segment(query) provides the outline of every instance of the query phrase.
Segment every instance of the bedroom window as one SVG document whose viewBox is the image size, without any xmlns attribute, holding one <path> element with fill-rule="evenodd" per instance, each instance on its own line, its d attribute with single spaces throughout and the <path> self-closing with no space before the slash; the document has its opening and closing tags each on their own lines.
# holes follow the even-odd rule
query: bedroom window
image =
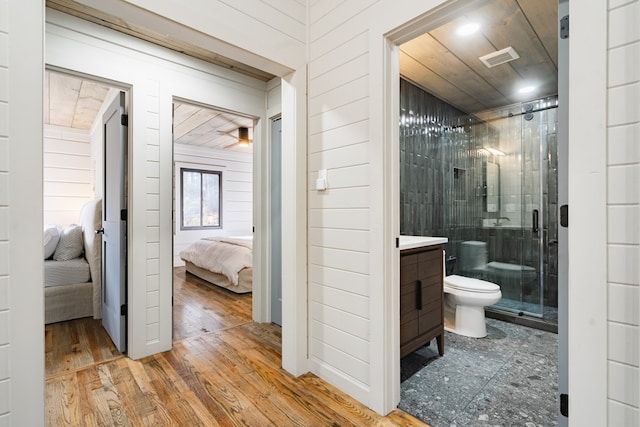
<svg viewBox="0 0 640 427">
<path fill-rule="evenodd" d="M 180 168 L 181 196 L 181 229 L 221 228 L 221 172 L 206 170 Z"/>
</svg>

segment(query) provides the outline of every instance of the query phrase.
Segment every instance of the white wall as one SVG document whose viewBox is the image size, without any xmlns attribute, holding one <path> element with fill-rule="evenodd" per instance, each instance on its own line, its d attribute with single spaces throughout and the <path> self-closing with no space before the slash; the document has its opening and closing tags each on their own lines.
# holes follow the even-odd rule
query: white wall
<svg viewBox="0 0 640 427">
<path fill-rule="evenodd" d="M 252 235 L 253 213 L 253 156 L 249 153 L 234 153 L 222 150 L 207 149 L 199 147 L 189 147 L 176 143 L 174 147 L 175 173 L 175 209 L 174 266 L 183 266 L 184 262 L 180 258 L 179 253 L 193 242 L 203 237 L 225 236 Z M 222 217 L 222 227 L 218 229 L 204 230 L 180 230 L 181 214 L 180 210 L 181 200 L 179 176 L 182 167 L 218 171 L 222 172 Z"/>
<path fill-rule="evenodd" d="M 42 193 L 43 65 L 43 29 L 44 11 L 41 3 L 16 0 L 2 0 L 0 4 L 0 426 L 36 426 L 44 424 L 44 344 L 43 274 L 41 269 L 33 267 L 42 263 Z"/>
<path fill-rule="evenodd" d="M 608 130 L 607 143 L 607 168 L 608 182 L 607 201 L 608 337 L 608 426 L 639 425 L 640 385 L 640 373 L 639 369 L 640 347 L 639 319 L 640 307 L 640 101 L 640 30 L 640 1 L 611 1 L 609 2 L 608 73 L 608 89 L 609 107 L 607 121 Z"/>
<path fill-rule="evenodd" d="M 43 156 L 43 175 L 44 181 L 43 192 L 44 224 L 59 224 L 63 226 L 73 223 L 78 223 L 80 210 L 83 204 L 94 197 L 94 179 L 92 168 L 91 136 L 88 131 L 84 130 L 48 125 L 44 125 Z"/>
<path fill-rule="evenodd" d="M 246 50 L 245 56 L 237 59 L 245 63 L 279 75 L 281 70 L 270 69 L 273 65 L 247 55 L 254 54 L 294 69 L 298 66 L 305 50 L 306 34 L 306 0 L 244 0 L 240 2 L 232 0 L 194 0 L 187 2 L 176 0 L 158 2 L 154 0 L 126 0 L 131 4 L 151 11 L 159 16 L 166 17 L 232 46 L 215 45 L 210 41 L 207 48 L 224 55 L 232 57 L 239 54 L 225 48 L 233 46 Z M 81 0 L 81 3 L 93 3 L 100 9 L 105 7 L 100 0 Z M 127 14 L 116 15 L 134 19 L 133 11 L 127 10 Z"/>
</svg>

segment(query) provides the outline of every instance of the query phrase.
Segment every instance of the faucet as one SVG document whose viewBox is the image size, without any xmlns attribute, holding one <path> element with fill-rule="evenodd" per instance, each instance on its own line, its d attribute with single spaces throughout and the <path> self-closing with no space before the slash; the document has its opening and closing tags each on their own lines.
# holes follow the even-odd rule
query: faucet
<svg viewBox="0 0 640 427">
<path fill-rule="evenodd" d="M 499 226 L 501 225 L 500 221 L 503 220 L 509 221 L 510 223 L 510 218 L 506 217 L 497 217 L 496 219 L 495 226 Z"/>
</svg>

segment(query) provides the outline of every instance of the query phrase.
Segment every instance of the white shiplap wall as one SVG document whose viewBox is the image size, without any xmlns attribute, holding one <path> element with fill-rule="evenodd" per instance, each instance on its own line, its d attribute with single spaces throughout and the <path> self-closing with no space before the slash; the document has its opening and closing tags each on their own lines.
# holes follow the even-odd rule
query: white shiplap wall
<svg viewBox="0 0 640 427">
<path fill-rule="evenodd" d="M 183 266 L 184 262 L 179 257 L 180 252 L 193 242 L 203 237 L 252 235 L 253 193 L 253 156 L 249 153 L 234 153 L 198 147 L 192 147 L 176 144 L 174 148 L 175 172 L 175 207 L 174 266 Z M 181 217 L 180 206 L 180 190 L 179 173 L 181 167 L 218 171 L 222 171 L 222 228 L 209 230 L 180 230 Z"/>
<path fill-rule="evenodd" d="M 370 237 L 371 227 L 369 113 L 369 38 L 366 11 L 372 1 L 319 1 L 310 6 L 308 118 L 309 228 L 309 356 L 312 370 L 342 387 L 364 402 L 370 401 L 371 371 L 370 357 L 373 351 L 370 341 L 371 325 L 371 314 Z M 313 189 L 319 169 L 327 169 L 328 189 L 322 193 Z"/>
<path fill-rule="evenodd" d="M 11 393 L 10 342 L 9 320 L 10 312 L 9 289 L 10 284 L 9 267 L 9 184 L 8 180 L 9 166 L 9 131 L 8 127 L 9 119 L 9 86 L 8 69 L 9 65 L 8 58 L 8 1 L 0 1 L 0 332 L 0 423 L 5 426 L 10 424 L 11 409 L 10 400 Z"/>
<path fill-rule="evenodd" d="M 640 60 L 640 1 L 609 0 L 608 78 L 608 129 L 607 156 L 608 194 L 607 198 L 608 272 L 608 426 L 637 426 L 640 422 L 639 408 L 640 402 L 640 334 L 639 328 L 640 297 L 639 293 L 640 275 Z"/>
<path fill-rule="evenodd" d="M 82 205 L 94 197 L 94 188 L 92 166 L 92 156 L 91 137 L 88 131 L 77 129 L 60 127 L 51 125 L 44 125 L 43 154 L 43 176 L 44 180 L 43 191 L 44 224 L 58 224 L 64 226 L 73 223 L 77 223 Z"/>
<path fill-rule="evenodd" d="M 176 1 L 136 0 L 126 0 L 130 3 L 151 11 L 158 15 L 192 28 L 205 35 L 212 36 L 214 40 L 206 40 L 198 36 L 195 44 L 206 43 L 203 47 L 253 66 L 275 74 L 279 72 L 269 63 L 274 61 L 292 69 L 300 65 L 304 52 L 306 37 L 306 2 L 302 0 L 193 0 L 188 2 Z M 127 16 L 131 21 L 137 18 L 128 9 L 110 11 L 118 16 Z M 171 28 L 165 26 L 162 32 L 179 38 L 186 34 L 179 29 L 173 34 Z M 100 3 L 93 0 L 80 0 L 81 3 Z M 145 18 L 147 24 L 155 25 L 149 17 Z M 108 5 L 94 5 L 94 7 L 113 7 Z M 244 53 L 236 51 L 237 47 L 244 49 Z"/>
</svg>

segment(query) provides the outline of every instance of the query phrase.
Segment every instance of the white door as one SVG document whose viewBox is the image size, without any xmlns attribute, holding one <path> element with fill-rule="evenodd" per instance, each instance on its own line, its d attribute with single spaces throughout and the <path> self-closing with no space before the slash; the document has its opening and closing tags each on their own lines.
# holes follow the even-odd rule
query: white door
<svg viewBox="0 0 640 427">
<path fill-rule="evenodd" d="M 272 120 L 271 145 L 271 321 L 278 325 L 282 325 L 282 249 L 281 192 L 281 119 Z"/>
<path fill-rule="evenodd" d="M 104 181 L 103 222 L 102 279 L 103 290 L 102 295 L 103 319 L 103 326 L 120 352 L 126 352 L 126 331 L 127 309 L 126 301 L 127 289 L 127 239 L 126 235 L 127 225 L 126 178 L 127 140 L 127 117 L 125 113 L 125 93 L 121 91 L 103 115 L 104 138 L 104 156 L 103 175 Z"/>
</svg>

